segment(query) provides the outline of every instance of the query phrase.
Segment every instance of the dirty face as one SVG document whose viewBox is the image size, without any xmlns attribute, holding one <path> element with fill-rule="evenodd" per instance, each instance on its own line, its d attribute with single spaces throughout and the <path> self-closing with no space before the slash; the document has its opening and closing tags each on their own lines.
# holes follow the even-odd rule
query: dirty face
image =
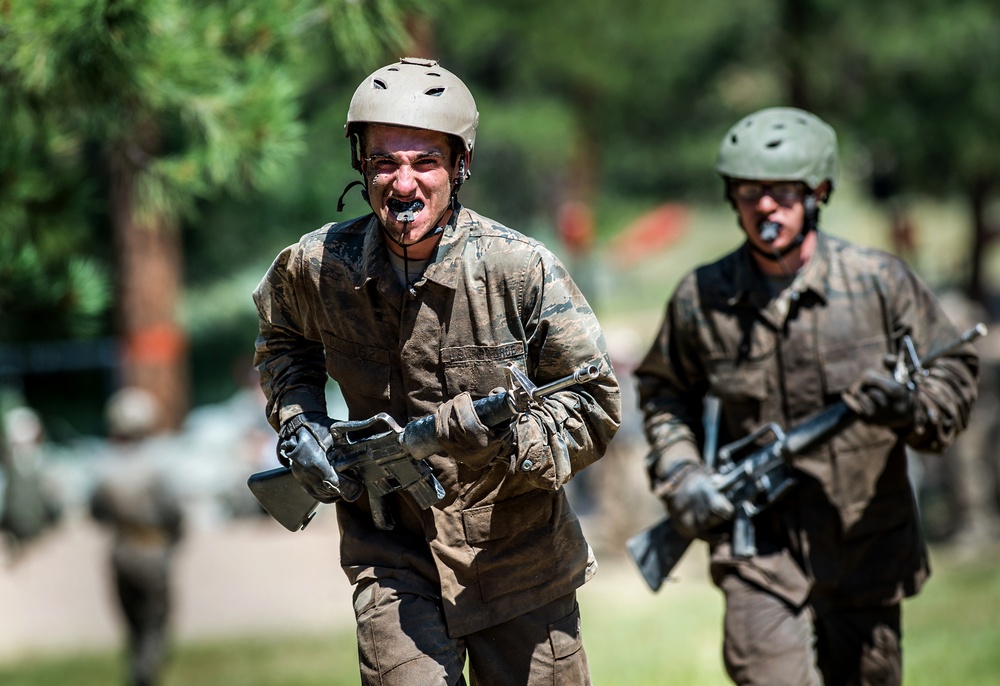
<svg viewBox="0 0 1000 686">
<path fill-rule="evenodd" d="M 365 132 L 362 172 L 366 180 L 371 207 L 388 233 L 409 247 L 416 244 L 436 227 L 444 224 L 450 216 L 449 208 L 452 189 L 457 170 L 457 160 L 447 135 L 439 132 L 390 126 L 371 125 Z M 420 252 L 429 255 L 437 241 L 430 239 L 409 253 L 411 257 L 421 257 Z M 402 248 L 387 240 L 390 249 L 402 255 Z"/>
</svg>

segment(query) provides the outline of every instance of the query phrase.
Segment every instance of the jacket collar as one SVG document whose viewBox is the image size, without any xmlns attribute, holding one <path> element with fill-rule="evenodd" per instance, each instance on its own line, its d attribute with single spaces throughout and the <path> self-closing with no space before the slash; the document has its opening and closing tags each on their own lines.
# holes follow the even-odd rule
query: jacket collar
<svg viewBox="0 0 1000 686">
<path fill-rule="evenodd" d="M 450 217 L 436 251 L 435 258 L 427 267 L 424 273 L 426 279 L 453 290 L 456 288 L 458 275 L 463 267 L 465 259 L 465 246 L 468 239 L 470 222 L 469 217 L 469 211 L 459 204 Z"/>
<path fill-rule="evenodd" d="M 371 213 L 365 221 L 364 238 L 361 261 L 355 277 L 355 288 L 360 289 L 369 282 L 382 276 L 391 271 L 391 267 L 385 254 L 384 241 L 379 222 L 375 214 Z"/>
<path fill-rule="evenodd" d="M 468 211 L 459 205 L 446 224 L 432 261 L 426 268 L 422 278 L 450 288 L 455 288 L 458 272 L 464 257 L 464 248 L 468 234 Z M 386 255 L 387 248 L 381 227 L 375 214 L 373 212 L 366 220 L 361 261 L 354 280 L 355 289 L 362 289 L 369 281 L 377 281 L 381 290 L 388 281 L 398 286 L 398 282 Z M 459 221 L 461 214 L 464 220 Z"/>
<path fill-rule="evenodd" d="M 764 276 L 755 264 L 749 244 L 745 243 L 735 252 L 734 276 L 731 283 L 731 289 L 726 298 L 727 303 L 732 306 L 743 304 L 759 308 L 764 307 L 770 298 Z M 796 276 L 787 291 L 791 293 L 797 293 L 796 298 L 809 291 L 814 294 L 825 303 L 829 270 L 829 242 L 824 233 L 816 230 L 817 239 L 815 252 L 810 260 Z"/>
</svg>

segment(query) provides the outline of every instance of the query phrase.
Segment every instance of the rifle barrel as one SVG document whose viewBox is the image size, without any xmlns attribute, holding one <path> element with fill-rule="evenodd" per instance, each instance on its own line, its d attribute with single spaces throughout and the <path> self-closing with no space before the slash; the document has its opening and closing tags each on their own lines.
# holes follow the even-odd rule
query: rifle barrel
<svg viewBox="0 0 1000 686">
<path fill-rule="evenodd" d="M 920 360 L 920 366 L 925 367 L 934 361 L 955 351 L 964 345 L 986 335 L 988 331 L 987 327 L 984 323 L 980 322 L 975 325 L 961 334 L 958 339 L 941 349 L 933 352 L 929 354 Z"/>
<path fill-rule="evenodd" d="M 857 415 L 842 401 L 838 401 L 821 411 L 809 417 L 801 424 L 787 432 L 783 453 L 786 457 L 800 454 L 826 441 L 856 419 Z"/>
<path fill-rule="evenodd" d="M 543 397 L 575 385 L 589 381 L 598 378 L 599 374 L 599 368 L 592 364 L 581 367 L 576 370 L 572 374 L 534 389 L 530 394 L 533 400 Z"/>
</svg>

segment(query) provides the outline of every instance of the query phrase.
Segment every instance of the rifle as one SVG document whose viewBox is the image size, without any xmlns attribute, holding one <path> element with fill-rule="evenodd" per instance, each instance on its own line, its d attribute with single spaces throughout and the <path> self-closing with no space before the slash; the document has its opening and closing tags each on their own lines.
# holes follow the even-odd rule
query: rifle
<svg viewBox="0 0 1000 686">
<path fill-rule="evenodd" d="M 391 530 L 395 525 L 383 498 L 396 491 L 407 491 L 423 510 L 444 498 L 445 491 L 424 459 L 442 450 L 435 435 L 434 415 L 430 415 L 410 421 L 402 428 L 388 413 L 379 413 L 369 419 L 334 422 L 331 426 L 332 446 L 326 455 L 336 471 L 363 483 L 368 493 L 374 523 L 378 529 Z M 584 365 L 569 375 L 539 387 L 511 362 L 504 367 L 508 388 L 473 402 L 476 413 L 485 426 L 494 427 L 512 419 L 545 396 L 599 378 L 599 368 L 594 364 Z M 247 484 L 260 505 L 276 520 L 291 532 L 305 528 L 315 515 L 319 502 L 305 492 L 286 466 L 250 475 Z M 370 429 L 382 424 L 389 430 L 356 440 L 352 437 L 353 433 Z"/>
<path fill-rule="evenodd" d="M 717 468 L 712 478 L 716 487 L 734 506 L 732 537 L 732 549 L 734 557 L 750 557 L 757 554 L 753 517 L 771 505 L 795 485 L 796 479 L 789 463 L 791 459 L 827 441 L 858 418 L 843 401 L 839 401 L 808 417 L 800 424 L 786 433 L 775 423 L 766 424 L 745 437 L 720 448 Z M 678 531 L 667 516 L 651 527 L 628 539 L 625 547 L 652 591 L 657 591 L 686 551 L 693 539 Z M 911 337 L 904 335 L 893 375 L 897 382 L 915 388 L 913 376 L 928 376 L 926 365 L 987 333 L 986 325 L 978 323 L 953 342 L 922 359 L 918 358 Z M 772 440 L 761 447 L 758 442 L 770 433 Z"/>
</svg>

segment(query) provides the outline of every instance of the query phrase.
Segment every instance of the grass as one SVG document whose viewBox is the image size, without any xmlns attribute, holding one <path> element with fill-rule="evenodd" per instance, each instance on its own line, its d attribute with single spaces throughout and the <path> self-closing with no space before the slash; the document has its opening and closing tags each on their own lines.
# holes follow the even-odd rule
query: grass
<svg viewBox="0 0 1000 686">
<path fill-rule="evenodd" d="M 994 547 L 969 559 L 968 553 L 936 550 L 932 556 L 933 575 L 922 594 L 904 605 L 904 669 L 906 686 L 930 686 L 944 683 L 1000 686 L 1000 624 L 996 621 L 1000 610 L 1000 549 Z"/>
<path fill-rule="evenodd" d="M 666 683 L 713 686 L 728 684 L 721 661 L 721 594 L 688 565 L 686 575 L 692 575 L 662 589 L 656 597 L 636 591 L 636 584 L 616 592 L 614 599 L 599 599 L 586 593 L 597 589 L 586 588 L 581 594 L 585 615 L 585 627 L 595 684 L 641 686 Z M 972 553 L 945 548 L 932 549 L 933 576 L 919 596 L 903 602 L 904 686 L 938 686 L 942 684 L 975 684 L 979 686 L 1000 686 L 1000 600 L 1000 546 Z"/>
<path fill-rule="evenodd" d="M 726 684 L 720 656 L 722 602 L 719 592 L 704 579 L 704 553 L 696 550 L 680 565 L 680 581 L 666 586 L 656 596 L 648 592 L 633 569 L 609 561 L 596 579 L 580 592 L 586 643 L 595 685 L 636 686 L 666 683 L 713 686 Z M 919 686 L 955 683 L 1000 686 L 1000 624 L 995 619 L 1000 611 L 1000 547 L 982 551 L 971 557 L 942 548 L 933 550 L 934 575 L 922 595 L 904 603 L 904 686 Z M 163 686 L 345 686 L 358 684 L 353 629 L 328 635 L 278 636 L 177 644 L 165 675 Z M 0 683 L 9 686 L 103 686 L 125 682 L 119 654 L 105 653 L 27 658 L 0 666 Z"/>
</svg>

